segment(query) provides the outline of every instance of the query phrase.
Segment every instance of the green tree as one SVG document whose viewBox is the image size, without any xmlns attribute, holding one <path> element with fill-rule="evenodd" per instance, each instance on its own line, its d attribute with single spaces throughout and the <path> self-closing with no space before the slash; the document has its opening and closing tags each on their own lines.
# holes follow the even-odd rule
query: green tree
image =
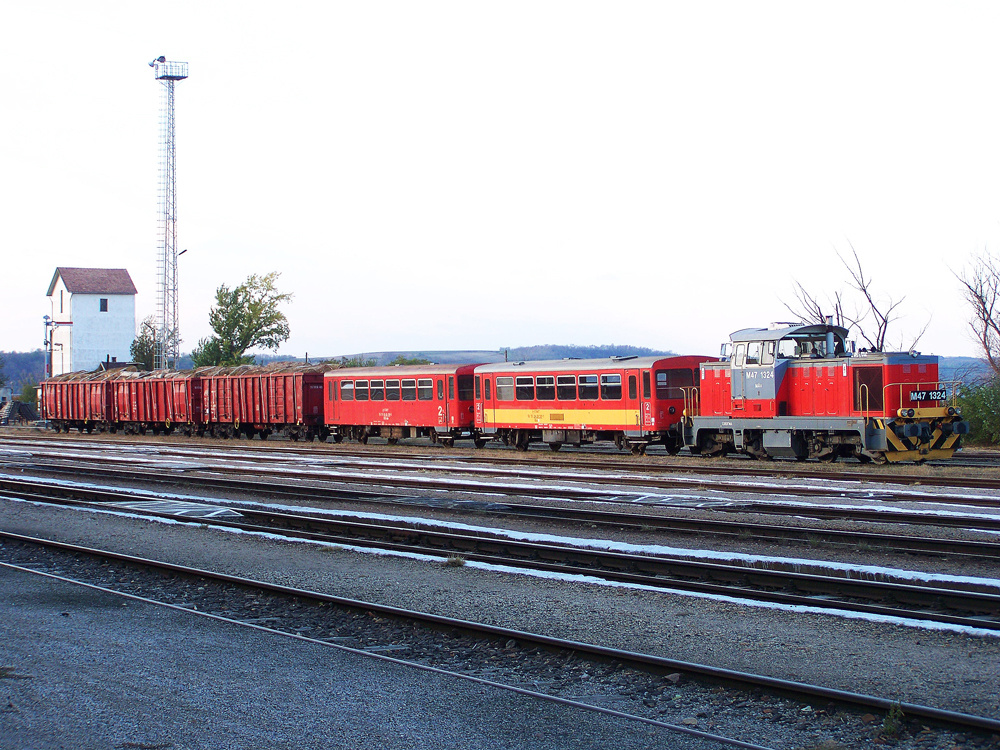
<svg viewBox="0 0 1000 750">
<path fill-rule="evenodd" d="M 287 319 L 278 306 L 291 299 L 291 294 L 277 292 L 276 281 L 280 274 L 272 272 L 264 276 L 252 275 L 242 284 L 232 289 L 222 284 L 216 291 L 216 302 L 210 312 L 209 321 L 215 335 L 202 339 L 191 356 L 195 366 L 231 366 L 253 363 L 253 355 L 245 355 L 248 349 L 260 347 L 275 350 L 290 337 L 290 331 Z"/>
<path fill-rule="evenodd" d="M 393 361 L 389 362 L 389 366 L 399 365 L 403 366 L 408 365 L 422 365 L 431 364 L 430 360 L 422 358 L 407 358 L 402 355 L 398 355 Z"/>
<path fill-rule="evenodd" d="M 993 445 L 1000 443 L 1000 378 L 994 376 L 986 381 L 963 387 L 958 399 L 964 419 L 970 424 L 970 432 L 966 439 L 969 443 Z"/>
<path fill-rule="evenodd" d="M 338 360 L 329 360 L 328 363 L 337 365 L 342 368 L 373 367 L 378 365 L 377 359 L 373 358 L 364 358 L 361 354 L 350 358 L 342 357 Z"/>
<path fill-rule="evenodd" d="M 6 383 L 6 377 L 4 373 L 5 361 L 4 355 L 0 351 L 0 387 L 3 387 Z"/>
<path fill-rule="evenodd" d="M 37 395 L 36 386 L 30 383 L 25 383 L 22 388 L 20 399 L 21 402 L 29 405 L 33 408 L 36 408 L 36 399 Z"/>
<path fill-rule="evenodd" d="M 140 370 L 151 371 L 154 366 L 154 359 L 156 348 L 156 334 L 155 319 L 152 315 L 142 320 L 137 335 L 130 347 L 130 354 L 132 361 L 138 365 Z"/>
</svg>

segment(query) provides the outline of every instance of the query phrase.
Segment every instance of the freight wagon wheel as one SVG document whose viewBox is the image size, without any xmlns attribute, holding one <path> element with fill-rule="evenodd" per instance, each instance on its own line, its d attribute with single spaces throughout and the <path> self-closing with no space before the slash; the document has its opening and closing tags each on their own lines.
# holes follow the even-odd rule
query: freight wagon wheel
<svg viewBox="0 0 1000 750">
<path fill-rule="evenodd" d="M 334 443 L 341 443 L 343 440 L 343 435 L 338 432 L 339 433 L 332 435 Z"/>
<path fill-rule="evenodd" d="M 369 435 L 363 431 L 359 433 L 357 440 L 360 444 L 365 445 L 368 443 Z"/>
<path fill-rule="evenodd" d="M 389 437 L 391 438 L 387 438 L 387 444 L 391 446 L 397 445 L 399 440 L 400 439 L 393 437 Z"/>
</svg>

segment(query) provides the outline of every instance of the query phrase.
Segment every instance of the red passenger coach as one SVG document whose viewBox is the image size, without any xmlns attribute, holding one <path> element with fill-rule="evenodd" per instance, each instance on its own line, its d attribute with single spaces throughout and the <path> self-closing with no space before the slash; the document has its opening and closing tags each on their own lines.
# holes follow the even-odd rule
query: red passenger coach
<svg viewBox="0 0 1000 750">
<path fill-rule="evenodd" d="M 663 444 L 670 453 L 675 453 L 684 445 L 680 428 L 683 411 L 697 390 L 700 364 L 708 359 L 699 355 L 667 358 L 627 357 L 598 360 L 560 360 L 482 365 L 476 368 L 476 426 L 482 436 L 498 439 L 525 451 L 530 442 L 542 441 L 556 451 L 564 444 L 580 445 L 598 440 L 613 440 L 619 448 L 629 447 L 635 454 L 643 453 L 649 444 Z"/>
<path fill-rule="evenodd" d="M 476 365 L 428 365 L 338 369 L 325 374 L 325 406 L 327 427 L 338 442 L 345 437 L 364 443 L 372 436 L 385 437 L 392 444 L 402 438 L 426 436 L 450 446 L 456 438 L 473 437 L 473 373 Z"/>
</svg>

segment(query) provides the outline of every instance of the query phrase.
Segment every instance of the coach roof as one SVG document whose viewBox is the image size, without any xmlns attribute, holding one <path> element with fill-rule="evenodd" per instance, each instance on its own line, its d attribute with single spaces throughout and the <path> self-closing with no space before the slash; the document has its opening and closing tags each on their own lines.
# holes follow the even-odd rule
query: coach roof
<svg viewBox="0 0 1000 750">
<path fill-rule="evenodd" d="M 673 364 L 672 359 L 687 359 L 668 356 L 654 357 L 646 357 L 623 357 L 617 358 L 549 360 L 501 363 L 480 365 L 476 370 L 477 374 L 490 374 L 494 373 L 517 374 L 521 372 L 532 373 L 597 371 L 616 371 L 626 369 L 649 369 L 661 363 L 666 366 L 681 367 L 691 365 Z"/>
</svg>

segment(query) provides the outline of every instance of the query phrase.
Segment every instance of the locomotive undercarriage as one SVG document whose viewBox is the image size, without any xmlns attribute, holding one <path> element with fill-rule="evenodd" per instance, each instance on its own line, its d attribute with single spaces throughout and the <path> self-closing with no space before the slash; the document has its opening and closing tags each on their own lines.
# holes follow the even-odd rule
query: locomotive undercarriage
<svg viewBox="0 0 1000 750">
<path fill-rule="evenodd" d="M 943 409 L 927 410 L 915 418 L 880 419 L 864 418 L 812 420 L 807 427 L 795 418 L 765 420 L 701 419 L 685 428 L 685 440 L 693 453 L 709 457 L 740 453 L 759 459 L 785 457 L 799 460 L 814 459 L 825 462 L 833 462 L 840 458 L 853 458 L 865 463 L 923 462 L 927 460 L 950 458 L 960 444 L 960 436 L 968 432 L 968 424 Z"/>
</svg>

